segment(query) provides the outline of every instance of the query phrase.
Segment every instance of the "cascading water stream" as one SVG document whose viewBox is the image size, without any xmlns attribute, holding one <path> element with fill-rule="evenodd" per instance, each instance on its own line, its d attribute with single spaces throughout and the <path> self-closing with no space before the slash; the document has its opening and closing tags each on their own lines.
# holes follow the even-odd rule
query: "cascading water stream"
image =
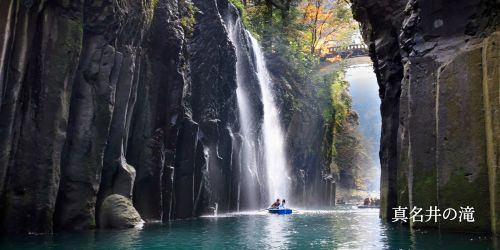
<svg viewBox="0 0 500 250">
<path fill-rule="evenodd" d="M 240 183 L 238 187 L 238 208 L 241 194 L 248 201 L 258 204 L 258 196 L 253 192 L 258 192 L 259 187 L 240 186 L 243 185 L 259 185 L 259 164 L 262 164 L 267 176 L 267 203 L 277 198 L 284 199 L 289 198 L 290 180 L 287 167 L 285 154 L 284 135 L 280 123 L 279 112 L 275 103 L 270 75 L 266 65 L 264 56 L 258 42 L 250 33 L 243 29 L 241 21 L 233 19 L 229 14 L 226 21 L 229 37 L 235 48 L 237 59 L 236 67 L 237 95 L 240 129 L 239 134 L 242 140 L 240 152 Z M 256 74 L 261 95 L 261 100 L 263 107 L 263 114 L 262 127 L 259 131 L 255 126 L 256 110 L 253 110 L 249 90 L 251 82 L 242 75 L 252 69 L 244 68 L 251 66 L 242 62 L 247 59 L 244 46 L 247 42 L 255 57 L 252 63 Z M 263 143 L 259 146 L 255 145 L 258 140 Z M 240 193 L 242 189 L 247 191 L 244 193 Z"/>
<path fill-rule="evenodd" d="M 286 158 L 284 140 L 284 134 L 281 126 L 278 109 L 275 102 L 272 90 L 272 81 L 266 65 L 264 56 L 257 40 L 249 33 L 248 34 L 251 40 L 251 44 L 255 57 L 255 61 L 260 88 L 262 96 L 262 100 L 264 112 L 262 132 L 262 136 L 264 144 L 264 152 L 265 166 L 268 184 L 268 196 L 271 201 L 277 198 L 285 199 L 289 198 L 290 179 L 286 162 Z"/>
<path fill-rule="evenodd" d="M 257 152 L 255 142 L 256 136 L 255 129 L 252 125 L 254 122 L 254 112 L 251 107 L 246 84 L 243 74 L 245 65 L 243 63 L 243 54 L 241 46 L 242 41 L 239 32 L 242 28 L 242 24 L 240 20 L 232 20 L 232 16 L 226 17 L 228 31 L 230 40 L 234 45 L 237 58 L 236 69 L 237 87 L 236 91 L 239 116 L 240 129 L 239 133 L 241 137 L 241 148 L 239 154 L 240 179 L 238 184 L 237 197 L 237 211 L 240 211 L 241 196 L 243 195 L 245 200 L 249 203 L 253 203 L 257 207 L 259 203 L 256 193 L 248 190 L 257 190 L 257 187 L 249 187 L 247 186 L 259 180 L 257 164 Z M 242 195 L 242 190 L 247 191 Z"/>
</svg>

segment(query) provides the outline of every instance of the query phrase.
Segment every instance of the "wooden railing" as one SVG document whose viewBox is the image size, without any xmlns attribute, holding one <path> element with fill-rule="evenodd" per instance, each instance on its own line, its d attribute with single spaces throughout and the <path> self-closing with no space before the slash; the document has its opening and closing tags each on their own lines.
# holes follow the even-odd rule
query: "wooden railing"
<svg viewBox="0 0 500 250">
<path fill-rule="evenodd" d="M 367 56 L 368 54 L 368 47 L 364 44 L 351 44 L 353 45 L 344 46 L 340 46 L 332 47 L 328 48 L 328 53 L 321 58 L 323 60 L 330 58 L 340 57 L 341 58 L 349 58 L 354 57 Z"/>
</svg>

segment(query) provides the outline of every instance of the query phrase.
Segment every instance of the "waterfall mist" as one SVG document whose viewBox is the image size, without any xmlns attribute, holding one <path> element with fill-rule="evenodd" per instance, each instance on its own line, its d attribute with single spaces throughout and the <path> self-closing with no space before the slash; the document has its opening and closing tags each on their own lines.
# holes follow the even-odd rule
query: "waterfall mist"
<svg viewBox="0 0 500 250">
<path fill-rule="evenodd" d="M 249 85 L 252 80 L 245 77 L 251 69 L 250 58 L 245 58 L 247 55 L 245 49 L 244 44 L 248 42 L 245 31 L 239 18 L 235 20 L 230 14 L 227 19 L 227 28 L 229 37 L 235 48 L 237 58 L 236 69 L 236 73 L 237 87 L 236 91 L 238 108 L 239 128 L 239 132 L 232 135 L 233 145 L 240 145 L 234 158 L 238 160 L 237 165 L 239 174 L 239 178 L 237 188 L 237 203 L 236 210 L 239 211 L 241 206 L 248 208 L 256 208 L 260 205 L 259 198 L 260 185 L 258 161 L 258 152 L 257 148 L 258 140 L 258 133 L 255 124 L 256 115 L 254 116 L 255 112 L 252 107 L 249 92 Z"/>
<path fill-rule="evenodd" d="M 255 208 L 263 203 L 267 203 L 277 198 L 287 199 L 290 192 L 290 180 L 285 155 L 284 134 L 281 127 L 279 112 L 275 103 L 271 78 L 267 69 L 263 53 L 256 39 L 244 29 L 240 19 L 228 14 L 225 20 L 230 40 L 234 45 L 237 58 L 236 68 L 238 116 L 239 120 L 239 131 L 233 134 L 233 145 L 239 145 L 235 159 L 240 174 L 237 189 L 237 209 Z"/>
<path fill-rule="evenodd" d="M 350 86 L 349 91 L 352 97 L 352 102 L 353 108 L 359 115 L 359 131 L 364 139 L 363 142 L 367 148 L 370 155 L 370 161 L 361 161 L 357 164 L 364 164 L 363 170 L 374 172 L 374 178 L 369 184 L 369 190 L 379 191 L 380 187 L 380 164 L 379 160 L 380 136 L 381 122 L 382 124 L 380 113 L 380 100 L 378 92 L 378 85 L 375 73 L 373 71 L 373 67 L 371 63 L 367 64 L 361 64 L 353 65 L 346 69 L 345 81 L 348 81 Z"/>
<path fill-rule="evenodd" d="M 284 140 L 284 134 L 280 122 L 279 112 L 276 105 L 272 89 L 272 81 L 268 70 L 265 63 L 265 59 L 262 51 L 256 39 L 250 34 L 248 34 L 250 38 L 253 51 L 255 55 L 255 61 L 259 84 L 262 96 L 262 100 L 264 112 L 262 135 L 264 146 L 264 154 L 266 174 L 267 174 L 269 200 L 271 201 L 277 198 L 283 199 L 289 199 L 290 179 L 287 167 Z"/>
</svg>

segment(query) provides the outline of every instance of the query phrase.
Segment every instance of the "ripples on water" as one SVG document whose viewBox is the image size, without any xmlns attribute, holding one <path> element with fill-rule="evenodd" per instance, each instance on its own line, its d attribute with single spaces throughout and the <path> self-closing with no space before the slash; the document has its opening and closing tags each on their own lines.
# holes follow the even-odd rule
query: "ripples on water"
<svg viewBox="0 0 500 250">
<path fill-rule="evenodd" d="M 386 225 L 379 220 L 377 209 L 349 209 L 347 210 L 301 210 L 291 215 L 271 215 L 265 211 L 232 213 L 220 215 L 216 217 L 210 216 L 194 219 L 174 221 L 166 224 L 156 223 L 147 224 L 141 229 L 115 230 L 99 230 L 90 232 L 68 233 L 62 233 L 50 235 L 36 235 L 0 238 L 0 249 L 444 249 L 485 249 L 492 248 L 490 237 L 479 235 L 444 233 L 440 234 L 436 231 L 419 231 L 411 232 L 404 227 Z"/>
</svg>

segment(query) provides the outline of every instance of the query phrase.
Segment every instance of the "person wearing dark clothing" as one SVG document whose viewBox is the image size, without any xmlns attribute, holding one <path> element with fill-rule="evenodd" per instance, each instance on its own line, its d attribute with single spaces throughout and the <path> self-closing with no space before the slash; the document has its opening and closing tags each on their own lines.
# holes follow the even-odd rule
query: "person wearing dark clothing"
<svg viewBox="0 0 500 250">
<path fill-rule="evenodd" d="M 271 208 L 278 208 L 280 205 L 280 199 L 277 199 L 276 202 L 274 202 L 271 206 Z"/>
<path fill-rule="evenodd" d="M 371 205 L 370 204 L 370 199 L 368 198 L 367 197 L 364 201 L 364 205 L 367 206 Z"/>
</svg>

